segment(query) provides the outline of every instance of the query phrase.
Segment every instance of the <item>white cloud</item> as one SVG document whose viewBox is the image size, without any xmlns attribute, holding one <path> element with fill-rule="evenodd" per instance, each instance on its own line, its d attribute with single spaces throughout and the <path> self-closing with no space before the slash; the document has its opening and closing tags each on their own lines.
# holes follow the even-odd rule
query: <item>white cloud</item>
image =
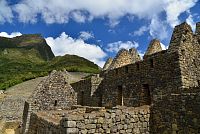
<svg viewBox="0 0 200 134">
<path fill-rule="evenodd" d="M 0 24 L 2 24 L 6 22 L 11 22 L 13 17 L 12 10 L 11 8 L 6 1 L 7 0 L 0 0 Z"/>
<path fill-rule="evenodd" d="M 198 0 L 166 0 L 166 6 L 164 6 L 164 9 L 166 13 L 167 17 L 167 22 L 173 27 L 178 24 L 180 23 L 178 18 L 180 15 L 182 13 L 188 10 L 195 5 Z"/>
<path fill-rule="evenodd" d="M 155 16 L 152 16 L 150 24 L 147 26 L 142 26 L 137 30 L 131 33 L 128 34 L 131 36 L 140 36 L 144 34 L 145 32 L 149 32 L 150 36 L 153 38 L 159 38 L 161 40 L 167 39 L 169 36 L 169 32 L 167 26 L 167 22 L 165 21 L 160 20 L 158 16 L 154 15 Z"/>
<path fill-rule="evenodd" d="M 161 45 L 162 50 L 164 50 L 168 49 L 168 46 L 167 46 L 162 43 L 160 43 Z"/>
<path fill-rule="evenodd" d="M 6 0 L 0 0 L 0 24 L 6 22 L 12 22 L 13 15 L 12 10 L 16 13 L 17 17 L 20 22 L 29 23 L 35 23 L 41 19 L 48 24 L 57 23 L 68 23 L 70 19 L 72 19 L 77 22 L 82 23 L 89 21 L 91 21 L 96 18 L 104 19 L 108 19 L 108 23 L 110 27 L 114 27 L 120 23 L 120 18 L 127 16 L 131 23 L 136 18 L 148 20 L 149 24 L 148 26 L 143 26 L 136 31 L 132 33 L 133 35 L 140 36 L 145 32 L 148 31 L 153 38 L 158 38 L 161 40 L 168 38 L 169 33 L 168 29 L 170 24 L 171 28 L 180 23 L 179 16 L 184 12 L 186 12 L 196 4 L 199 0 L 115 0 L 113 5 L 113 0 L 101 0 L 97 1 L 91 0 L 73 0 L 73 2 L 70 0 L 20 0 L 16 5 L 9 6 Z M 194 30 L 193 14 L 190 14 L 186 21 L 191 25 Z M 166 18 L 161 18 L 158 16 L 166 14 Z M 116 30 L 110 30 L 114 33 Z"/>
<path fill-rule="evenodd" d="M 112 19 L 110 20 L 109 21 L 109 25 L 112 29 L 113 28 L 119 24 L 120 22 L 120 21 L 116 19 Z"/>
<path fill-rule="evenodd" d="M 145 53 L 144 51 L 138 50 L 138 52 L 141 58 L 143 59 L 143 57 Z"/>
<path fill-rule="evenodd" d="M 140 45 L 138 43 L 133 41 L 134 42 L 130 41 L 123 42 L 121 41 L 116 41 L 118 42 L 109 43 L 107 46 L 106 51 L 111 52 L 117 52 L 121 49 L 124 48 L 125 49 L 129 49 L 134 47 L 135 48 L 136 48 Z"/>
<path fill-rule="evenodd" d="M 87 40 L 93 38 L 94 38 L 94 37 L 93 33 L 85 31 L 81 31 L 80 34 L 79 38 L 84 39 L 82 40 Z"/>
<path fill-rule="evenodd" d="M 144 32 L 148 31 L 150 29 L 146 26 L 143 26 L 141 27 L 137 30 L 133 32 L 133 35 L 136 36 L 140 36 L 144 34 Z"/>
<path fill-rule="evenodd" d="M 169 35 L 167 27 L 166 22 L 162 21 L 157 17 L 159 16 L 154 16 L 154 18 L 153 16 L 150 24 L 149 27 L 150 31 L 149 29 L 150 35 L 154 38 L 160 38 L 158 39 L 163 40 L 167 38 L 168 38 Z"/>
<path fill-rule="evenodd" d="M 180 14 L 188 10 L 196 4 L 197 0 L 115 0 L 113 4 L 113 0 L 99 0 L 94 2 L 94 0 L 73 0 L 73 2 L 70 0 L 23 0 L 14 6 L 14 10 L 18 13 L 20 22 L 31 22 L 33 23 L 37 21 L 37 16 L 41 16 L 42 19 L 47 23 L 67 23 L 70 18 L 74 19 L 75 21 L 83 23 L 88 20 L 90 21 L 94 18 L 108 18 L 111 26 L 115 26 L 119 23 L 119 19 L 124 16 L 128 15 L 133 17 L 137 17 L 141 19 L 147 19 L 151 20 L 153 16 L 158 15 L 163 12 L 166 13 L 166 22 L 172 26 L 173 26 L 179 23 L 179 18 Z"/>
<path fill-rule="evenodd" d="M 135 18 L 134 15 L 128 15 L 127 18 L 130 22 L 133 22 Z"/>
<path fill-rule="evenodd" d="M 187 19 L 186 20 L 187 23 L 191 26 L 193 31 L 195 31 L 196 27 L 196 24 L 193 19 L 193 15 L 188 11 L 189 15 Z"/>
<path fill-rule="evenodd" d="M 83 41 L 85 40 L 79 39 L 74 39 L 66 34 L 64 31 L 59 37 L 55 38 L 50 37 L 46 38 L 47 43 L 49 44 L 53 51 L 55 55 L 62 55 L 60 56 L 67 54 L 72 54 L 80 56 L 85 58 L 91 61 L 92 61 L 102 67 L 103 67 L 104 63 L 104 62 L 103 58 L 106 57 L 106 53 L 98 46 L 94 44 L 88 44 Z"/>
<path fill-rule="evenodd" d="M 12 38 L 17 36 L 21 36 L 22 34 L 19 32 L 13 32 L 10 34 L 9 34 L 5 32 L 0 32 L 0 36 L 3 37 Z"/>
<path fill-rule="evenodd" d="M 75 11 L 71 13 L 72 20 L 73 18 L 76 22 L 83 23 L 85 22 L 87 18 L 86 17 L 81 11 Z"/>
</svg>

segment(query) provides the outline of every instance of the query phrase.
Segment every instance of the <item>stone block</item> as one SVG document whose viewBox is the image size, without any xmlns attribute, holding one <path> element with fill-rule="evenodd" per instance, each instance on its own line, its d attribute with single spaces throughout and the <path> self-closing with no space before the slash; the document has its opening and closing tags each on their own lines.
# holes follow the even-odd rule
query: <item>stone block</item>
<svg viewBox="0 0 200 134">
<path fill-rule="evenodd" d="M 66 124 L 67 127 L 70 128 L 75 128 L 76 126 L 76 122 L 74 121 L 67 121 Z"/>
<path fill-rule="evenodd" d="M 95 129 L 96 128 L 96 124 L 87 124 L 86 127 L 88 129 Z"/>
<path fill-rule="evenodd" d="M 104 123 L 104 119 L 101 117 L 97 119 L 97 123 L 102 124 Z"/>
<path fill-rule="evenodd" d="M 81 134 L 87 134 L 87 129 L 82 130 L 81 131 L 80 130 Z"/>
<path fill-rule="evenodd" d="M 177 124 L 172 124 L 172 130 L 174 131 L 178 130 Z"/>
<path fill-rule="evenodd" d="M 89 129 L 88 132 L 90 134 L 94 134 L 95 133 L 95 129 Z"/>
<path fill-rule="evenodd" d="M 78 132 L 78 128 L 67 128 L 67 134 L 77 134 Z"/>
</svg>

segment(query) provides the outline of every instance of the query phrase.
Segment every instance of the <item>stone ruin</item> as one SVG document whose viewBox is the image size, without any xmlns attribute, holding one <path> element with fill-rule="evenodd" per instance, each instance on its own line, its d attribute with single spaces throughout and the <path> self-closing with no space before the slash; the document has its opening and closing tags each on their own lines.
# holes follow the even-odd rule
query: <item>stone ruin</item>
<svg viewBox="0 0 200 134">
<path fill-rule="evenodd" d="M 112 63 L 113 61 L 113 60 L 110 56 L 110 59 L 109 57 L 103 67 L 104 72 L 106 70 L 108 70 L 108 69 Z"/>
<path fill-rule="evenodd" d="M 190 26 L 186 23 L 182 23 L 174 28 L 168 50 L 162 50 L 159 40 L 152 40 L 142 60 L 135 49 L 127 50 L 121 50 L 113 60 L 109 59 L 101 73 L 69 85 L 63 75 L 66 72 L 55 72 L 49 76 L 49 78 L 40 84 L 31 98 L 25 103 L 23 121 L 23 133 L 34 134 L 69 134 L 104 133 L 150 134 L 179 134 L 200 133 L 200 44 L 200 23 L 198 23 L 194 34 Z"/>
<path fill-rule="evenodd" d="M 104 64 L 108 66 L 109 65 L 111 65 L 105 70 L 110 70 L 121 67 L 126 65 L 135 63 L 136 62 L 141 60 L 141 59 L 136 49 L 134 48 L 130 49 L 129 51 L 125 49 L 121 49 L 117 54 L 116 56 L 112 61 L 111 63 L 111 59 L 109 62 L 109 58 L 107 62 L 107 63 L 110 62 L 110 64 Z"/>
<path fill-rule="evenodd" d="M 155 39 L 153 39 L 150 43 L 148 48 L 144 56 L 145 59 L 148 55 L 151 55 L 158 52 L 162 51 L 162 48 L 159 40 Z"/>
<path fill-rule="evenodd" d="M 77 100 L 77 95 L 74 91 L 70 84 L 68 82 L 68 76 L 67 72 L 56 71 L 52 71 L 50 75 L 44 80 L 39 84 L 37 88 L 29 99 L 25 102 L 23 116 L 23 124 L 22 129 L 23 127 L 22 133 L 27 133 L 29 126 L 31 113 L 40 111 L 44 110 L 46 111 L 53 110 L 57 110 L 70 109 L 71 106 L 76 104 Z"/>
</svg>

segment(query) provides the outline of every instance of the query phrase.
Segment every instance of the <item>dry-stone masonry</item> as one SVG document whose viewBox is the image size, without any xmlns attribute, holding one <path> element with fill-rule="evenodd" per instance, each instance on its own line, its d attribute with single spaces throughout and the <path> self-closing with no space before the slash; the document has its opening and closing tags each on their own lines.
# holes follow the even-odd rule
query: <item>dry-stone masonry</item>
<svg viewBox="0 0 200 134">
<path fill-rule="evenodd" d="M 45 82 L 40 85 L 43 90 L 38 90 L 38 92 L 45 90 L 44 94 L 33 95 L 33 99 L 32 103 L 25 103 L 24 117 L 30 117 L 28 106 L 37 110 L 31 113 L 30 122 L 30 126 L 27 132 L 31 134 L 40 134 L 53 133 L 57 134 L 96 133 L 110 133 L 157 134 L 196 134 L 200 133 L 200 46 L 200 23 L 198 23 L 195 34 L 187 23 L 183 23 L 175 27 L 169 46 L 168 50 L 162 50 L 158 40 L 153 40 L 150 44 L 143 60 L 138 57 L 135 49 L 126 50 L 122 49 L 113 60 L 110 66 L 106 71 L 102 71 L 99 75 L 95 75 L 80 81 L 67 86 L 66 93 L 63 98 L 63 90 L 65 86 L 60 86 L 63 80 L 60 76 L 52 77 L 54 81 L 48 81 L 46 85 Z M 57 98 L 57 104 L 60 110 L 52 106 L 53 102 L 48 100 L 54 100 Z M 51 83 L 55 83 L 54 78 L 59 84 L 54 84 L 52 92 L 47 91 L 51 87 Z M 27 118 L 24 118 L 23 124 L 27 123 Z M 31 104 L 36 100 L 36 105 Z M 41 109 L 37 109 L 37 103 Z M 71 106 L 78 104 L 83 106 Z M 65 102 L 59 104 L 60 100 Z M 78 97 L 76 102 L 76 93 Z M 42 100 L 43 103 L 38 103 Z"/>
<path fill-rule="evenodd" d="M 84 80 L 82 80 L 78 82 L 79 84 L 76 83 L 72 84 L 71 84 L 73 88 L 77 93 L 77 104 L 81 105 L 94 106 L 101 106 L 102 100 L 99 100 L 102 98 L 97 96 L 101 96 L 99 92 L 97 91 L 99 88 L 101 81 L 102 83 L 103 78 L 98 75 L 92 75 L 94 76 L 90 76 L 92 77 Z"/>
<path fill-rule="evenodd" d="M 68 82 L 68 77 L 67 72 L 55 71 L 53 71 L 45 80 L 40 83 L 35 91 L 28 101 L 25 102 L 24 110 L 23 115 L 23 133 L 28 131 L 30 116 L 32 112 L 36 112 L 42 110 L 54 110 L 69 109 L 70 107 L 71 106 L 77 104 L 77 95 Z"/>
<path fill-rule="evenodd" d="M 107 70 L 110 66 L 112 63 L 113 59 L 112 58 L 108 58 L 105 64 L 104 65 L 103 70 Z"/>
<path fill-rule="evenodd" d="M 76 106 L 70 111 L 60 111 L 56 113 L 57 112 L 40 112 L 36 114 L 33 113 L 31 117 L 30 129 L 29 134 L 41 133 L 50 134 L 48 133 L 63 134 L 65 133 L 70 134 L 89 134 L 100 133 L 98 134 L 107 133 L 116 133 L 114 134 L 126 133 L 133 134 L 131 133 L 140 134 L 149 134 L 149 119 L 150 117 L 149 106 L 135 107 L 136 108 L 130 107 L 114 107 L 111 109 L 106 109 L 102 107 L 84 107 Z"/>
<path fill-rule="evenodd" d="M 153 55 L 151 54 L 162 51 L 162 48 L 159 40 L 155 39 L 153 39 L 150 43 L 148 48 L 144 56 L 144 58 L 149 55 Z"/>
<path fill-rule="evenodd" d="M 137 61 L 141 60 L 141 59 L 136 49 L 134 48 L 130 49 L 129 51 L 125 49 L 121 49 L 113 60 L 109 68 L 108 69 L 110 70 L 124 66 L 130 64 L 135 63 Z"/>
<path fill-rule="evenodd" d="M 198 35 L 200 35 L 200 23 L 199 21 L 196 25 L 196 29 L 195 33 Z"/>
<path fill-rule="evenodd" d="M 132 63 L 134 63 L 141 60 L 141 58 L 139 54 L 135 48 L 131 48 L 130 50 L 129 48 L 129 52 L 131 55 L 132 59 Z"/>
</svg>

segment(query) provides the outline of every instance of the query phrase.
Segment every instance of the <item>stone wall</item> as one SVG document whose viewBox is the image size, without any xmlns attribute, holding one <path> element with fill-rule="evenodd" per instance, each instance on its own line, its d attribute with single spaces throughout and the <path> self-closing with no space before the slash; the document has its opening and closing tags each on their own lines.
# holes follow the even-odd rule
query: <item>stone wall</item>
<svg viewBox="0 0 200 134">
<path fill-rule="evenodd" d="M 11 121 L 3 122 L 3 120 L 0 120 L 0 134 L 20 134 L 20 122 L 16 121 L 14 122 Z"/>
<path fill-rule="evenodd" d="M 137 62 L 134 64 L 127 65 L 123 67 L 111 70 L 104 75 L 104 79 L 101 84 L 100 88 L 98 91 L 102 93 L 102 106 L 108 107 L 112 107 L 117 105 L 134 106 L 148 105 L 152 104 L 154 100 L 153 96 L 155 89 L 159 89 L 159 92 L 172 92 L 170 90 L 172 86 L 175 89 L 182 86 L 181 75 L 181 71 L 179 67 L 180 66 L 178 60 L 179 56 L 178 52 L 169 53 L 165 50 L 154 54 L 146 58 L 142 61 Z M 162 90 L 166 88 L 168 90 Z"/>
<path fill-rule="evenodd" d="M 181 85 L 185 88 L 195 87 L 200 85 L 200 45 L 196 34 L 193 34 L 193 32 L 191 28 L 188 24 L 184 23 L 176 27 L 173 33 L 173 38 L 171 39 L 171 43 L 169 47 L 169 51 L 171 51 L 172 48 L 176 47 L 176 49 L 179 53 L 179 60 L 181 72 L 181 76 L 183 85 Z M 178 37 L 181 36 L 181 38 Z M 175 43 L 176 41 L 176 45 Z"/>
<path fill-rule="evenodd" d="M 160 95 L 155 95 L 156 98 L 157 96 L 157 100 L 151 108 L 151 116 L 150 127 L 151 133 L 168 134 L 168 133 L 173 134 L 196 134 L 200 133 L 200 87 L 196 87 L 194 88 L 177 90 L 176 92 L 173 92 Z"/>
<path fill-rule="evenodd" d="M 76 83 L 72 84 L 71 84 L 73 88 L 77 93 L 77 104 L 87 106 L 98 106 L 100 105 L 99 103 L 100 101 L 97 95 L 96 97 L 96 94 L 94 94 L 99 87 L 100 84 L 103 79 L 104 78 L 99 77 L 99 75 L 95 75 L 91 76 L 91 78 L 88 78 L 84 80 L 82 80 Z"/>
<path fill-rule="evenodd" d="M 76 109 L 71 111 L 72 112 L 68 111 L 65 113 L 63 110 L 63 114 L 64 116 L 64 112 L 66 116 L 61 118 L 63 119 L 57 118 L 57 121 L 61 121 L 56 123 L 52 117 L 56 118 L 53 116 L 49 116 L 47 117 L 45 113 L 43 117 L 41 113 L 36 114 L 32 114 L 31 118 L 31 122 L 29 130 L 29 134 L 36 134 L 34 133 L 41 134 L 48 133 L 63 134 L 67 134 L 78 133 L 82 134 L 91 133 L 91 134 L 96 133 L 126 133 L 145 134 L 149 134 L 149 121 L 150 115 L 149 106 L 142 106 L 144 107 L 139 107 L 135 108 L 131 107 L 116 107 L 111 109 L 86 107 L 80 107 Z"/>
<path fill-rule="evenodd" d="M 37 88 L 34 92 L 33 94 L 25 104 L 24 106 L 23 119 L 23 128 L 22 133 L 26 133 L 26 132 L 28 129 L 30 118 L 31 113 L 43 110 L 47 110 L 70 109 L 71 106 L 77 104 L 77 95 L 73 89 L 70 85 L 67 80 L 68 77 L 66 72 L 57 71 L 53 71 L 46 79 L 39 84 Z"/>
<path fill-rule="evenodd" d="M 84 105 L 93 106 L 99 106 L 112 107 L 118 105 L 123 105 L 132 107 L 152 104 L 154 100 L 153 96 L 155 89 L 159 89 L 158 93 L 163 92 L 171 92 L 170 89 L 175 89 L 182 86 L 181 76 L 181 72 L 179 60 L 179 54 L 177 51 L 173 52 L 168 52 L 167 50 L 163 50 L 163 51 L 150 55 L 141 61 L 139 61 L 134 64 L 127 65 L 125 66 L 104 72 L 101 75 L 102 79 L 98 83 L 93 93 L 91 95 L 91 79 L 84 80 L 76 83 L 72 84 L 73 87 L 79 95 L 78 99 L 78 104 L 81 104 L 79 100 L 83 99 Z M 80 96 L 81 92 L 84 93 L 84 97 Z M 162 90 L 166 88 L 168 90 Z"/>
<path fill-rule="evenodd" d="M 153 55 L 152 54 L 157 52 L 162 51 L 162 48 L 159 40 L 155 39 L 153 39 L 150 43 L 146 52 L 145 53 L 144 58 L 149 55 Z"/>
<path fill-rule="evenodd" d="M 75 92 L 71 86 L 68 82 L 67 75 L 67 73 L 65 72 L 57 71 L 59 72 L 54 71 L 56 72 L 52 72 L 47 79 L 40 83 L 40 84 L 35 91 L 28 101 L 29 102 L 31 103 L 40 110 L 45 110 L 62 109 L 66 109 L 66 108 L 76 104 L 77 100 L 77 97 Z"/>
<path fill-rule="evenodd" d="M 108 58 L 106 62 L 103 67 L 103 70 L 107 70 L 110 66 L 112 63 L 113 59 L 112 58 Z"/>
<path fill-rule="evenodd" d="M 196 24 L 196 29 L 195 33 L 198 35 L 200 35 L 200 22 L 199 22 L 197 23 Z"/>
<path fill-rule="evenodd" d="M 161 94 L 171 92 L 171 90 L 175 90 L 183 86 L 183 82 L 181 74 L 181 66 L 180 62 L 181 58 L 179 51 L 171 51 L 171 49 L 177 49 L 173 47 L 169 50 L 165 50 L 146 56 L 142 61 L 138 61 L 133 64 L 131 64 L 120 67 L 102 72 L 100 76 L 104 78 L 97 84 L 92 96 L 91 93 L 91 80 L 86 80 L 76 83 L 72 85 L 76 91 L 80 94 L 84 92 L 88 92 L 89 93 L 84 93 L 84 103 L 78 103 L 78 104 L 94 106 L 103 106 L 109 108 L 117 105 L 121 105 L 133 107 L 136 107 L 144 105 L 150 105 L 156 100 L 153 96 L 154 92 Z M 83 98 L 79 96 L 78 98 Z M 152 45 L 152 43 L 149 44 Z M 198 72 L 195 73 L 198 74 Z"/>
<path fill-rule="evenodd" d="M 121 49 L 117 54 L 113 60 L 109 68 L 107 69 L 110 70 L 124 66 L 130 64 L 134 63 L 141 60 L 141 59 L 136 49 L 134 48 L 130 49 L 129 51 L 125 49 Z"/>
<path fill-rule="evenodd" d="M 58 119 L 54 120 L 51 118 L 44 118 L 44 116 L 40 115 L 40 113 L 37 114 L 33 113 L 31 115 L 30 125 L 28 130 L 28 134 L 62 134 L 61 131 L 61 127 L 59 122 L 60 120 Z"/>
<path fill-rule="evenodd" d="M 91 104 L 91 100 L 97 98 L 95 99 L 100 101 L 103 103 L 100 105 L 107 107 L 112 107 L 117 105 L 134 106 L 150 105 L 157 99 L 152 96 L 155 94 L 164 94 L 183 87 L 190 87 L 197 86 L 200 82 L 200 66 L 199 55 L 200 51 L 198 42 L 196 41 L 196 37 L 190 38 L 193 34 L 187 24 L 184 23 L 176 27 L 172 37 L 170 48 L 167 50 L 160 51 L 147 56 L 142 61 L 138 61 L 133 64 L 125 65 L 121 67 L 116 68 L 102 72 L 100 76 L 104 78 L 103 79 L 95 91 L 93 96 L 88 96 L 84 98 L 86 102 L 85 103 L 86 105 L 95 106 L 101 106 Z M 73 84 L 76 88 L 77 93 L 78 92 L 90 89 L 90 85 L 85 81 Z M 183 42 L 181 39 L 183 33 L 187 33 L 188 35 L 187 41 Z M 124 51 L 123 50 L 118 54 L 128 54 L 128 50 Z M 156 46 L 160 46 L 159 42 L 154 40 Z M 121 58 L 122 63 L 125 59 Z M 185 53 L 184 56 L 180 53 Z M 152 46 L 153 42 L 149 44 Z M 181 42 L 183 44 L 177 44 Z M 184 51 L 181 49 L 184 48 Z"/>
<path fill-rule="evenodd" d="M 186 23 L 182 23 L 181 25 L 175 27 L 170 44 L 168 51 L 170 52 L 177 51 L 178 55 L 179 55 L 178 60 L 180 67 L 181 74 L 180 76 L 182 85 L 178 87 L 165 87 L 162 89 L 169 92 L 162 92 L 158 89 L 156 89 L 153 96 L 154 100 L 153 105 L 151 108 L 151 123 L 150 127 L 152 133 L 187 133 L 185 134 L 192 133 L 200 133 L 200 118 L 199 114 L 200 110 L 200 69 L 200 45 L 198 41 L 197 35 L 193 33 L 190 26 Z"/>
</svg>

